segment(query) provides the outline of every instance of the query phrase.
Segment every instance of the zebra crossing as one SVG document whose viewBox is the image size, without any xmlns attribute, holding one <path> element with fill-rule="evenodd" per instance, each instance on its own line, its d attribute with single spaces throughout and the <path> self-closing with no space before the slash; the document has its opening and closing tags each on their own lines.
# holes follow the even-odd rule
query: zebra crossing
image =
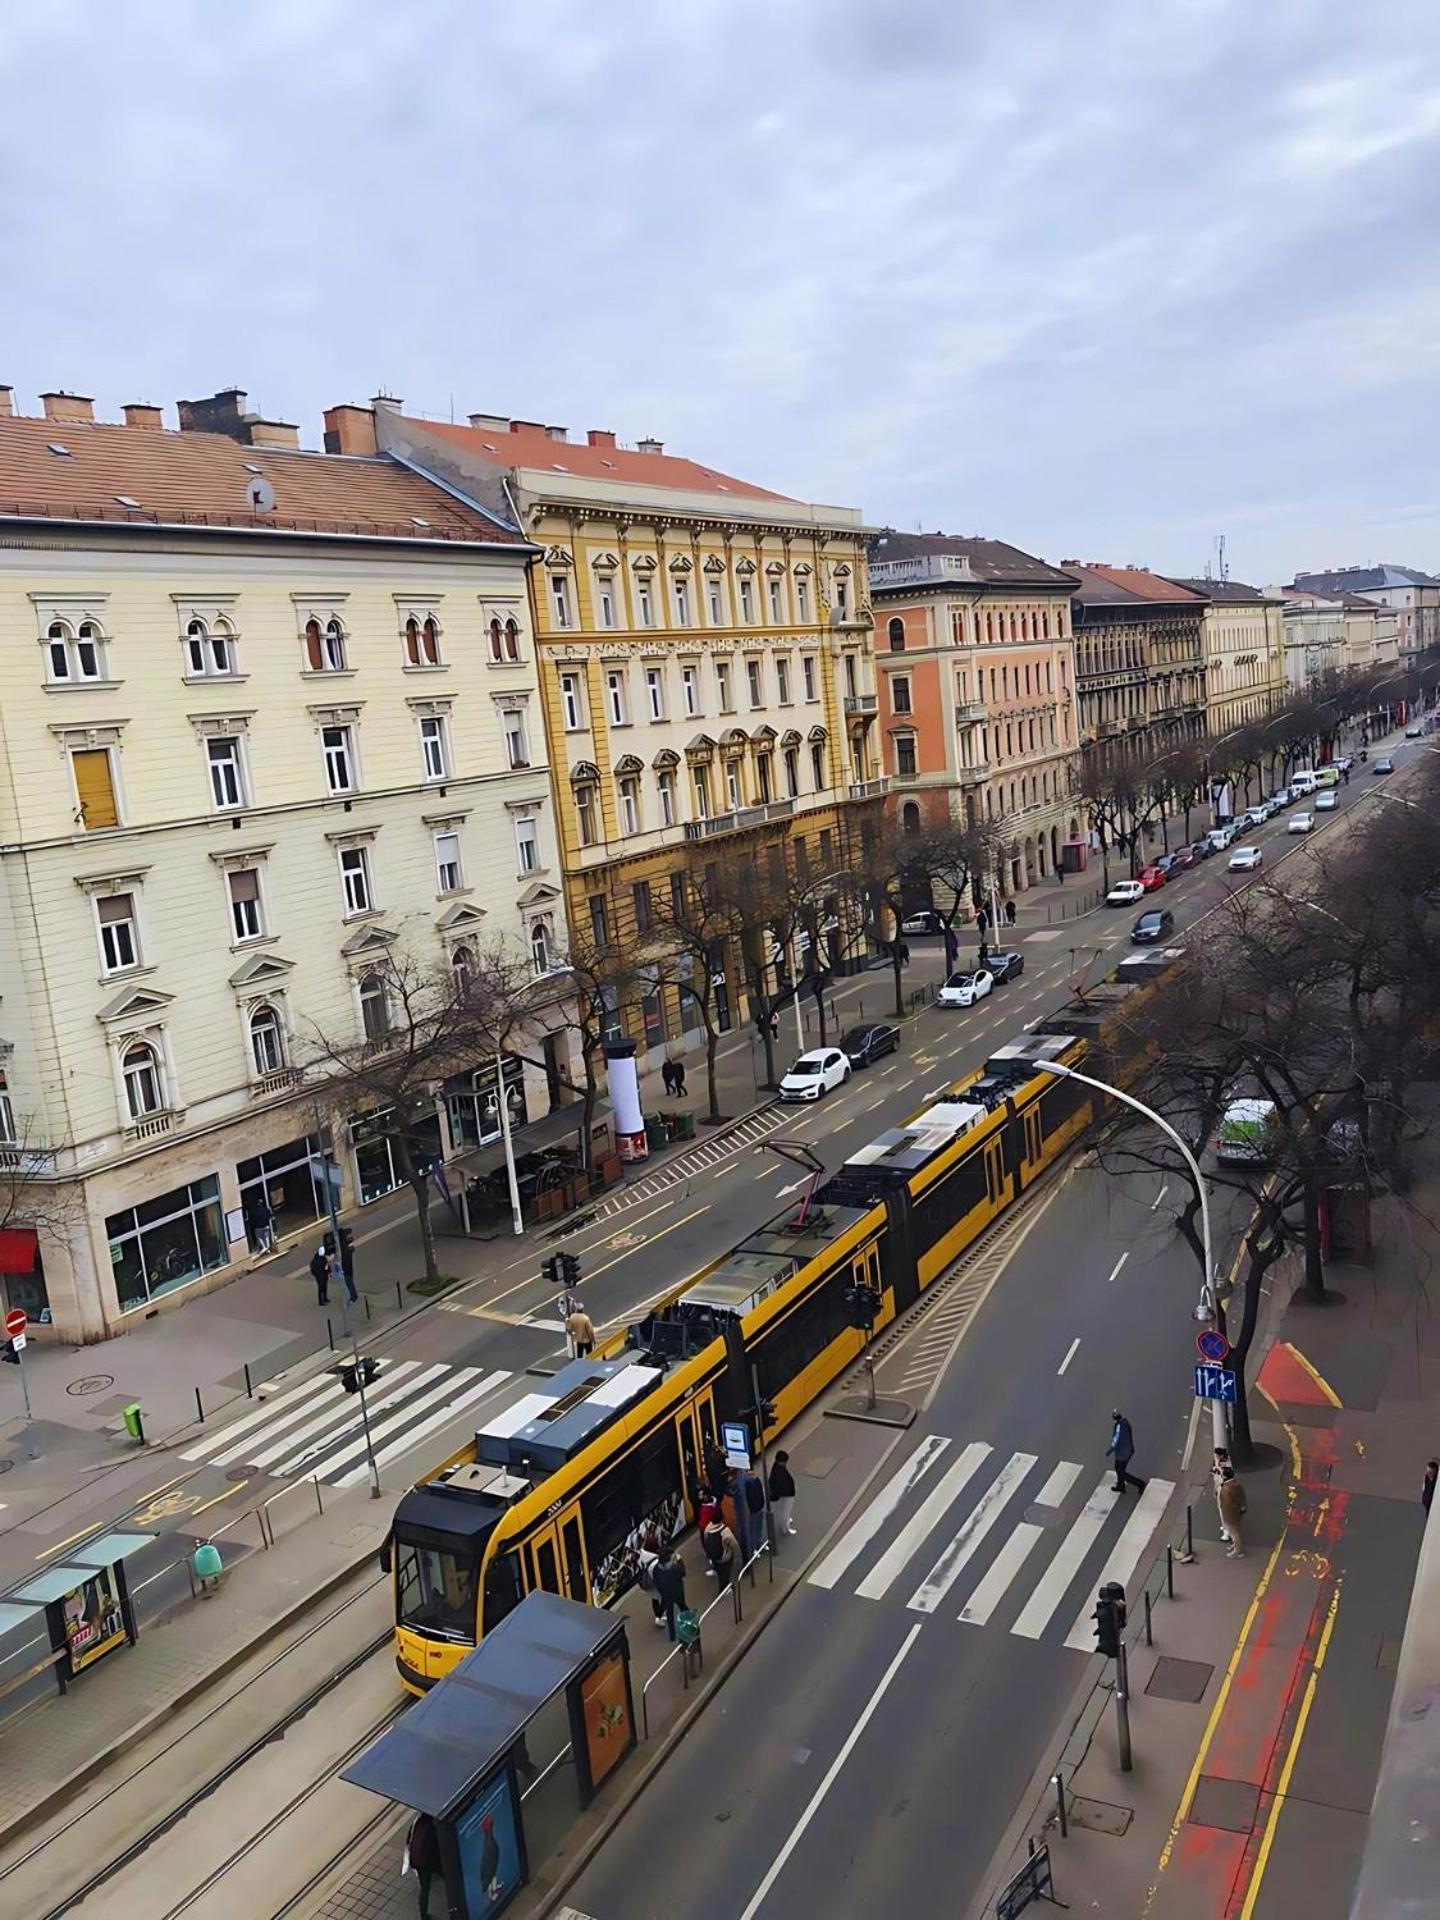
<svg viewBox="0 0 1440 1920">
<path fill-rule="evenodd" d="M 1161 1524 L 1174 1482 L 1152 1477 L 1132 1506 L 1116 1489 L 1109 1469 L 1075 1507 L 1084 1471 L 1079 1463 L 1060 1460 L 1033 1491 L 1041 1461 L 1037 1453 L 1018 1450 L 1003 1458 L 988 1442 L 972 1441 L 959 1447 L 947 1436 L 930 1434 L 886 1481 L 809 1574 L 809 1584 L 829 1590 L 843 1587 L 864 1601 L 903 1599 L 908 1611 L 923 1616 L 947 1613 L 966 1626 L 1005 1625 L 1018 1637 L 1039 1641 L 1065 1627 L 1061 1645 L 1082 1651 L 1093 1650 L 1093 1596 L 1104 1581 L 1130 1582 Z M 968 1590 L 961 1579 L 989 1550 L 992 1556 Z M 1063 1608 L 1079 1596 L 1079 1611 L 1068 1619 Z M 1047 1538 L 1054 1546 L 1043 1563 L 1038 1551 Z"/>
<path fill-rule="evenodd" d="M 358 1395 L 346 1393 L 340 1380 L 326 1371 L 288 1389 L 181 1451 L 181 1459 L 217 1467 L 239 1465 L 280 1478 L 315 1478 L 342 1489 L 358 1483 L 368 1474 L 365 1431 Z M 382 1359 L 380 1372 L 366 1394 L 371 1443 L 378 1469 L 384 1469 L 452 1420 L 505 1385 L 511 1372 L 415 1361 Z"/>
<path fill-rule="evenodd" d="M 691 1180 L 744 1150 L 758 1144 L 792 1117 L 778 1102 L 769 1102 L 645 1177 L 627 1183 L 623 1191 L 593 1209 L 591 1217 L 596 1223 L 626 1212 L 641 1202 Z"/>
</svg>

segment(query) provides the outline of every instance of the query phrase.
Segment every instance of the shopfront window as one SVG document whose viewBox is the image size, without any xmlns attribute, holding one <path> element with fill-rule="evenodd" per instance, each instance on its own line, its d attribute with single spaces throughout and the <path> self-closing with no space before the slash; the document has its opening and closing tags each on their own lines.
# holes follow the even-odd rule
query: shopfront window
<svg viewBox="0 0 1440 1920">
<path fill-rule="evenodd" d="M 127 1312 L 227 1264 L 228 1256 L 217 1174 L 107 1218 L 106 1229 L 120 1309 Z"/>
<path fill-rule="evenodd" d="M 326 1215 L 325 1170 L 327 1164 L 338 1194 L 338 1171 L 330 1154 L 329 1135 L 307 1135 L 236 1165 L 247 1234 L 253 1253 L 267 1251 L 277 1240 L 310 1226 Z"/>
<path fill-rule="evenodd" d="M 496 1091 L 496 1068 L 493 1060 L 470 1073 L 458 1075 L 445 1083 L 452 1140 L 457 1151 L 467 1151 L 490 1143 L 502 1136 Z M 504 1074 L 511 1132 L 526 1124 L 529 1118 L 526 1100 L 523 1062 L 507 1054 L 504 1059 Z"/>
<path fill-rule="evenodd" d="M 362 1204 L 397 1190 L 404 1182 L 397 1145 L 393 1137 L 393 1110 L 386 1109 L 351 1121 L 349 1131 L 355 1165 L 357 1190 Z M 438 1113 L 431 1112 L 416 1124 L 411 1134 L 410 1150 L 415 1166 L 437 1165 L 443 1158 Z"/>
</svg>

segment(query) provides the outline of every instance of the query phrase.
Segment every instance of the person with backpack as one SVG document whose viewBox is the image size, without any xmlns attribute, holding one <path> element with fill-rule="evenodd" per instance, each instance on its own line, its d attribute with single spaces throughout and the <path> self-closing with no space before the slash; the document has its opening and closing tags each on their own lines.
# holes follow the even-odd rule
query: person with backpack
<svg viewBox="0 0 1440 1920">
<path fill-rule="evenodd" d="M 658 1610 L 657 1621 L 663 1617 L 671 1643 L 677 1641 L 676 1612 L 686 1607 L 685 1584 L 685 1569 L 682 1557 L 667 1543 L 662 1546 L 650 1575 L 654 1598 Z"/>
<path fill-rule="evenodd" d="M 714 1571 L 721 1591 L 728 1587 L 735 1573 L 738 1551 L 738 1543 L 732 1530 L 718 1515 L 710 1521 L 702 1537 L 702 1546 L 708 1562 Z"/>
<path fill-rule="evenodd" d="M 783 1449 L 777 1452 L 769 1474 L 769 1492 L 777 1534 L 794 1535 L 797 1530 L 793 1522 L 793 1515 L 796 1492 L 795 1482 L 789 1466 L 789 1453 Z"/>
</svg>

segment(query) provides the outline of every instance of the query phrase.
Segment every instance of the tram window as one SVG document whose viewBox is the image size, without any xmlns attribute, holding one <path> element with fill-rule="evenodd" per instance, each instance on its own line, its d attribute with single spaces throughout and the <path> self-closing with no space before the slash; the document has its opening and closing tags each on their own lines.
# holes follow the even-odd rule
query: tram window
<svg viewBox="0 0 1440 1920">
<path fill-rule="evenodd" d="M 400 1625 L 471 1638 L 476 1630 L 476 1571 L 473 1563 L 445 1550 L 402 1543 L 396 1547 L 398 1611 Z"/>
<path fill-rule="evenodd" d="M 582 1496 L 581 1508 L 592 1575 L 605 1556 L 624 1542 L 632 1530 L 678 1491 L 678 1470 L 673 1429 L 668 1421 L 607 1470 L 597 1484 Z"/>
<path fill-rule="evenodd" d="M 760 1364 L 768 1390 L 773 1391 L 794 1379 L 823 1349 L 850 1325 L 844 1297 L 849 1281 L 848 1268 L 833 1276 L 817 1293 L 763 1336 L 759 1345 Z"/>
<path fill-rule="evenodd" d="M 961 1161 L 916 1203 L 914 1213 L 919 1246 L 931 1247 L 961 1219 L 987 1198 L 984 1152 L 981 1148 Z"/>
<path fill-rule="evenodd" d="M 1071 1119 L 1090 1098 L 1090 1090 L 1081 1083 L 1063 1080 L 1046 1087 L 1040 1098 L 1047 1134 Z"/>
<path fill-rule="evenodd" d="M 522 1597 L 518 1554 L 500 1551 L 492 1560 L 485 1575 L 485 1601 L 483 1627 L 487 1634 L 517 1605 Z"/>
<path fill-rule="evenodd" d="M 534 1548 L 536 1572 L 539 1589 L 554 1594 L 560 1594 L 560 1588 L 557 1561 L 553 1541 L 541 1539 Z"/>
</svg>

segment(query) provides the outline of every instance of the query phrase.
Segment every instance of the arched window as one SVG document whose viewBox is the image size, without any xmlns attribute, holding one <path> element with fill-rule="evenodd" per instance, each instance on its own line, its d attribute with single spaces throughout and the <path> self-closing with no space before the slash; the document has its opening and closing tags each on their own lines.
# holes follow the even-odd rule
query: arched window
<svg viewBox="0 0 1440 1920">
<path fill-rule="evenodd" d="M 450 964 L 455 992 L 458 998 L 463 999 L 467 997 L 474 978 L 475 964 L 473 951 L 465 945 L 455 947 L 450 957 Z"/>
<path fill-rule="evenodd" d="M 367 1041 L 377 1043 L 386 1039 L 390 1031 L 390 1018 L 388 998 L 384 981 L 380 974 L 373 972 L 364 975 L 359 981 L 359 997 L 364 1035 Z"/>
<path fill-rule="evenodd" d="M 438 638 L 438 628 L 433 618 L 428 616 L 422 622 L 412 615 L 406 618 L 404 632 L 406 663 L 413 667 L 434 667 L 439 665 Z"/>
<path fill-rule="evenodd" d="M 50 681 L 62 684 L 101 680 L 104 676 L 102 636 L 94 622 L 82 621 L 76 629 L 63 620 L 55 620 L 47 629 L 47 651 Z"/>
<path fill-rule="evenodd" d="M 533 961 L 537 974 L 544 974 L 552 968 L 550 926 L 545 918 L 539 917 L 532 922 L 530 930 L 530 942 Z"/>
<path fill-rule="evenodd" d="M 308 620 L 305 629 L 306 658 L 309 670 L 315 672 L 330 672 L 343 671 L 346 664 L 345 639 L 344 630 L 338 618 L 332 617 L 322 625 L 315 617 Z"/>
<path fill-rule="evenodd" d="M 920 810 L 917 803 L 907 801 L 902 810 L 902 827 L 905 834 L 911 836 L 918 835 L 920 831 Z"/>
<path fill-rule="evenodd" d="M 197 617 L 188 623 L 186 633 L 187 674 L 192 677 L 207 677 L 228 676 L 235 670 L 231 648 L 232 633 L 223 621 L 217 622 L 213 629 L 203 620 Z"/>
<path fill-rule="evenodd" d="M 504 629 L 504 642 L 505 660 L 512 662 L 518 661 L 520 657 L 520 631 L 517 622 L 512 618 L 506 621 Z"/>
<path fill-rule="evenodd" d="M 268 1005 L 260 1005 L 252 1011 L 249 1020 L 250 1044 L 256 1072 L 262 1076 L 277 1072 L 287 1064 L 283 1026 L 275 1009 Z"/>
<path fill-rule="evenodd" d="M 888 626 L 889 647 L 892 652 L 904 652 L 906 645 L 906 635 L 903 619 L 897 616 L 890 619 Z"/>
<path fill-rule="evenodd" d="M 122 1058 L 122 1069 L 128 1113 L 131 1121 L 138 1121 L 161 1110 L 165 1103 L 162 1071 L 156 1050 L 148 1043 L 141 1041 L 128 1046 Z"/>
<path fill-rule="evenodd" d="M 488 629 L 491 658 L 496 663 L 503 661 L 503 639 L 501 623 L 498 618 L 492 618 Z"/>
</svg>

